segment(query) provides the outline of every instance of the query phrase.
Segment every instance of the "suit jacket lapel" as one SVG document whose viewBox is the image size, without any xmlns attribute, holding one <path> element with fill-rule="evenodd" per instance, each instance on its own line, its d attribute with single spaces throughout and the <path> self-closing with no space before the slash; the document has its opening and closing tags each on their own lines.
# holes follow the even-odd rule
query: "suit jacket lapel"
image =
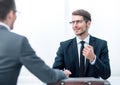
<svg viewBox="0 0 120 85">
<path fill-rule="evenodd" d="M 90 36 L 90 39 L 89 44 L 94 47 L 94 50 L 96 48 L 96 44 L 95 40 L 96 40 L 94 37 Z"/>
<path fill-rule="evenodd" d="M 73 46 L 72 50 L 73 48 L 73 53 L 72 53 L 74 58 L 73 58 L 76 65 L 75 65 L 77 70 L 79 70 L 79 63 L 78 50 L 77 45 L 76 38 L 74 38 L 73 41 L 72 45 L 73 43 L 72 47 Z"/>
</svg>

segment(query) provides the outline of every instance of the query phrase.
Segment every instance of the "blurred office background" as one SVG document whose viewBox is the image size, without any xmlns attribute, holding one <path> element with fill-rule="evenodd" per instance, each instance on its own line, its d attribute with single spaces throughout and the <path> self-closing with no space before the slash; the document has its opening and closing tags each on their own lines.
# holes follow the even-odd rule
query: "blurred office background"
<svg viewBox="0 0 120 85">
<path fill-rule="evenodd" d="M 28 38 L 31 45 L 36 52 L 38 56 L 39 56 L 46 62 L 44 63 L 48 64 L 51 68 L 54 61 L 55 55 L 56 57 L 56 52 L 59 46 L 59 42 L 75 37 L 70 24 L 69 25 L 69 21 L 71 21 L 71 12 L 77 9 L 84 9 L 90 12 L 92 16 L 92 23 L 89 31 L 91 35 L 104 39 L 108 41 L 109 53 L 112 75 L 111 77 L 119 77 L 120 75 L 120 64 L 119 66 L 120 58 L 119 54 L 120 52 L 120 47 L 119 42 L 120 44 L 120 37 L 119 39 L 120 33 L 120 4 L 119 6 L 120 0 L 16 0 L 16 3 L 18 12 L 17 19 L 14 26 L 14 30 L 13 31 L 17 33 L 25 36 Z M 20 74 L 18 82 L 18 85 L 40 85 L 45 84 L 39 80 L 24 67 L 23 67 Z"/>
</svg>

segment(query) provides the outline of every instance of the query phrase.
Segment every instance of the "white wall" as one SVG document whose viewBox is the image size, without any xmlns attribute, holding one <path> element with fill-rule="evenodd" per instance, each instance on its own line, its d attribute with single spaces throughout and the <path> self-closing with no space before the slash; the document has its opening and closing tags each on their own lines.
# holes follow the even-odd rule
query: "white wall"
<svg viewBox="0 0 120 85">
<path fill-rule="evenodd" d="M 112 76 L 120 76 L 120 70 L 119 59 L 120 44 L 119 46 L 120 40 L 119 35 L 120 37 L 120 22 L 119 24 L 120 18 L 120 4 L 119 6 L 120 1 L 118 0 L 41 0 L 16 0 L 16 2 L 17 8 L 20 13 L 18 16 L 14 27 L 15 27 L 13 31 L 20 34 L 25 36 L 28 38 L 31 45 L 35 50 L 37 54 L 38 55 L 51 67 L 54 61 L 54 58 L 60 42 L 61 41 L 74 37 L 74 35 L 71 27 L 68 22 L 69 22 L 71 18 L 71 12 L 77 9 L 85 9 L 89 11 L 91 13 L 92 17 L 92 24 L 90 30 L 90 34 L 91 34 L 97 37 L 107 40 L 108 42 L 109 51 L 110 61 L 112 72 Z M 18 83 L 19 81 L 19 84 L 25 83 L 29 83 L 35 81 L 36 81 L 40 83 L 42 82 L 40 81 L 30 73 L 24 67 L 21 71 L 20 77 Z M 31 79 L 33 81 L 27 81 Z"/>
</svg>

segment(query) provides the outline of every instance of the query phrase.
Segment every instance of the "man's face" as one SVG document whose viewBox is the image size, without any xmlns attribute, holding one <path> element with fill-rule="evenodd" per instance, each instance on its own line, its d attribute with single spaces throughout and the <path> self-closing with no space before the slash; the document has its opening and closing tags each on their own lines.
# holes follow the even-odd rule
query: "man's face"
<svg viewBox="0 0 120 85">
<path fill-rule="evenodd" d="M 73 30 L 75 34 L 76 35 L 80 36 L 85 34 L 88 33 L 88 29 L 90 24 L 87 23 L 89 22 L 86 23 L 83 17 L 83 16 L 76 15 L 72 15 L 72 22 L 71 22 Z"/>
</svg>

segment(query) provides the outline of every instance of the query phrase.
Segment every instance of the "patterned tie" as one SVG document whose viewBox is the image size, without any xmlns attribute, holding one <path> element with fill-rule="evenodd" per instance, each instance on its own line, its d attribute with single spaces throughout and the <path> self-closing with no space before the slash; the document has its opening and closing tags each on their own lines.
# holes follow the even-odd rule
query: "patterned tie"
<svg viewBox="0 0 120 85">
<path fill-rule="evenodd" d="M 81 41 L 80 44 L 81 42 L 80 55 L 80 77 L 84 77 L 84 72 L 85 68 L 84 65 L 85 57 L 84 57 L 82 52 L 83 50 L 85 41 Z"/>
</svg>

